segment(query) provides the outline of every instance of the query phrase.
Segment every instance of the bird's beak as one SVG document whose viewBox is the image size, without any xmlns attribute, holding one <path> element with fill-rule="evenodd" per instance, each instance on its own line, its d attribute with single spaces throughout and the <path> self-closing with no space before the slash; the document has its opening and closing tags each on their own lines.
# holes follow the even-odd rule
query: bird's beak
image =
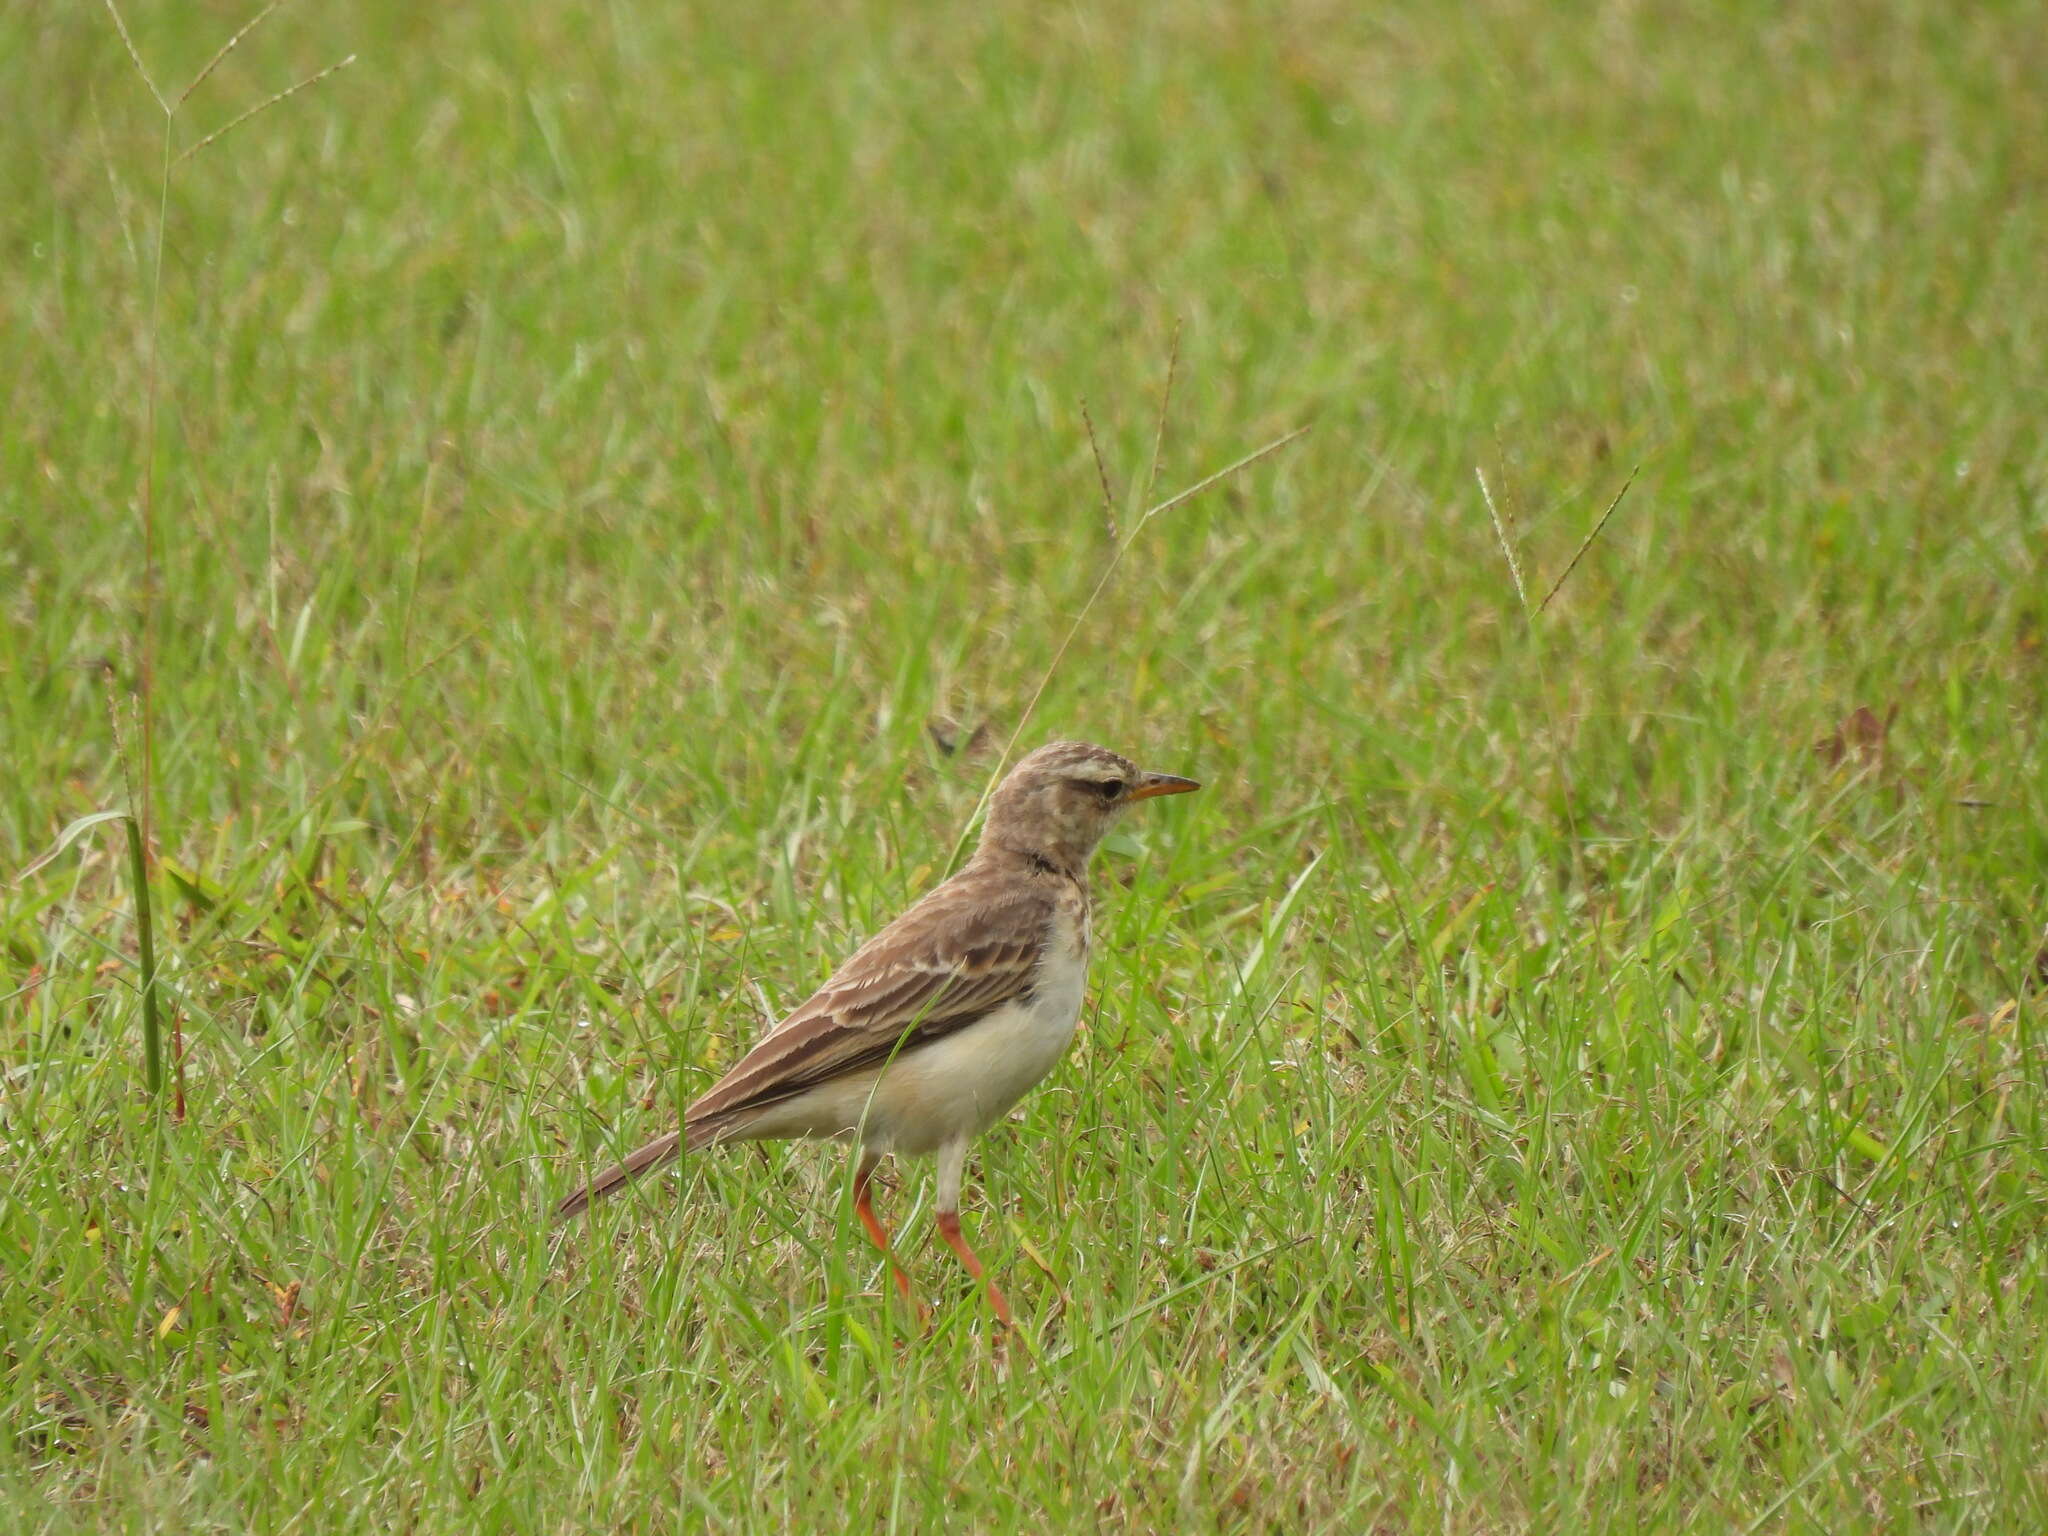
<svg viewBox="0 0 2048 1536">
<path fill-rule="evenodd" d="M 1188 778 L 1158 773 L 1147 773 L 1129 795 L 1134 800 L 1193 792 L 1202 786 L 1198 782 Z"/>
</svg>

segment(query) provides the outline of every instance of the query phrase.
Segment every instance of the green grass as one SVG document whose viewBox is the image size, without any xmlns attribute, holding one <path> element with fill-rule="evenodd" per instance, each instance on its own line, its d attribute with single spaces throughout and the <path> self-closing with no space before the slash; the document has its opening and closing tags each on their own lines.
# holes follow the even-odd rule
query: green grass
<svg viewBox="0 0 2048 1536">
<path fill-rule="evenodd" d="M 183 1123 L 144 1095 L 136 931 L 118 825 L 14 881 L 75 816 L 129 803 L 119 751 L 140 661 L 142 426 L 162 123 L 100 8 L 0 9 L 0 85 L 15 131 L 0 165 L 0 743 L 0 1526 L 24 1529 L 2007 1530 L 2048 1529 L 2048 983 L 2035 962 L 2048 912 L 2047 34 L 2031 6 L 776 6 L 772 16 L 623 0 L 605 7 L 296 6 L 269 20 L 180 114 L 181 144 L 350 51 L 360 62 L 187 160 L 172 183 L 161 308 L 156 918 L 165 998 L 185 1036 Z M 1023 740 L 1080 733 L 1209 782 L 1104 853 L 1090 1011 L 1070 1061 L 979 1149 L 967 1224 L 1025 1321 L 1007 1344 L 933 1235 L 923 1169 L 884 1196 L 937 1320 L 920 1336 L 852 1225 L 834 1152 L 749 1148 L 695 1161 L 569 1230 L 543 1212 L 591 1161 L 652 1130 L 942 866 L 990 766 L 934 747 L 929 720 L 1012 729 L 1112 549 L 1079 402 L 1086 399 L 1129 531 L 1179 340 L 1155 501 L 1304 421 L 1309 437 L 1150 525 L 1080 628 Z M 135 5 L 128 19 L 151 71 L 180 87 L 244 17 L 230 7 Z M 1535 603 L 1638 464 L 1635 485 L 1547 613 L 1526 619 L 1474 473 L 1483 469 Z M 1858 705 L 1892 718 L 1881 747 L 1815 752 Z"/>
</svg>

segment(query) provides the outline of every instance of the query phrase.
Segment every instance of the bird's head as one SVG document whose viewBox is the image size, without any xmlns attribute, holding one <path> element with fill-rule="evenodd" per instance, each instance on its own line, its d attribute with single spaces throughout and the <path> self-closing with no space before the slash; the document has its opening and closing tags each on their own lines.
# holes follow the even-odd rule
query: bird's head
<svg viewBox="0 0 2048 1536">
<path fill-rule="evenodd" d="M 1191 792 L 1201 786 L 1194 780 L 1145 770 L 1115 752 L 1088 743 L 1065 741 L 1044 745 L 1021 760 L 1002 781 L 990 799 L 982 846 L 1051 861 L 1078 874 L 1086 865 L 1097 844 L 1131 804 L 1158 796 Z"/>
</svg>

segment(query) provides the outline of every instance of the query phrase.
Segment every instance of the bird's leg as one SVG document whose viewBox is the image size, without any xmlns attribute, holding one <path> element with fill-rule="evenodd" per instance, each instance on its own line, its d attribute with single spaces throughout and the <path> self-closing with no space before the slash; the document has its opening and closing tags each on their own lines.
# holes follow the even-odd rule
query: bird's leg
<svg viewBox="0 0 2048 1536">
<path fill-rule="evenodd" d="M 908 1276 L 895 1262 L 889 1234 L 874 1211 L 871 1198 L 871 1178 L 880 1159 L 878 1154 L 862 1153 L 856 1169 L 853 1188 L 854 1209 L 870 1241 L 888 1261 L 894 1282 L 905 1302 L 922 1315 L 923 1310 L 913 1293 Z"/>
<path fill-rule="evenodd" d="M 992 1308 L 999 1322 L 1007 1328 L 1014 1322 L 1007 1301 L 995 1283 L 984 1279 L 984 1267 L 962 1234 L 958 1210 L 959 1197 L 964 1170 L 966 1143 L 962 1141 L 941 1147 L 938 1157 L 937 1225 L 941 1236 L 973 1278 L 983 1281 Z"/>
<path fill-rule="evenodd" d="M 963 1236 L 957 1211 L 940 1211 L 937 1218 L 941 1235 L 974 1279 L 982 1279 L 985 1271 L 978 1258 Z M 992 1308 L 999 1322 L 1006 1327 L 1013 1325 L 1013 1319 L 1005 1297 L 993 1281 L 985 1281 L 985 1288 Z"/>
</svg>

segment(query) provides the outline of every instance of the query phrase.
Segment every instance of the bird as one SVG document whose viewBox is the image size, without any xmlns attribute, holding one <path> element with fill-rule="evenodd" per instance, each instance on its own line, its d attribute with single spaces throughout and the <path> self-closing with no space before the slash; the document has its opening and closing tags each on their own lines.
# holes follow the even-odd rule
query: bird
<svg viewBox="0 0 2048 1536">
<path fill-rule="evenodd" d="M 708 1090 L 686 1108 L 679 1128 L 652 1140 L 560 1200 L 556 1214 L 565 1220 L 677 1156 L 730 1142 L 818 1137 L 852 1142 L 854 1210 L 906 1302 L 922 1311 L 872 1203 L 871 1179 L 884 1156 L 936 1156 L 936 1228 L 1007 1328 L 1013 1321 L 1009 1304 L 962 1233 L 958 1208 L 969 1145 L 1054 1069 L 1078 1027 L 1091 941 L 1090 861 L 1100 841 L 1130 806 L 1149 798 L 1193 792 L 1197 780 L 1143 769 L 1114 751 L 1082 741 L 1054 741 L 1021 758 L 990 795 L 977 848 L 965 864 L 869 939 L 810 997 L 776 1024 Z"/>
</svg>

